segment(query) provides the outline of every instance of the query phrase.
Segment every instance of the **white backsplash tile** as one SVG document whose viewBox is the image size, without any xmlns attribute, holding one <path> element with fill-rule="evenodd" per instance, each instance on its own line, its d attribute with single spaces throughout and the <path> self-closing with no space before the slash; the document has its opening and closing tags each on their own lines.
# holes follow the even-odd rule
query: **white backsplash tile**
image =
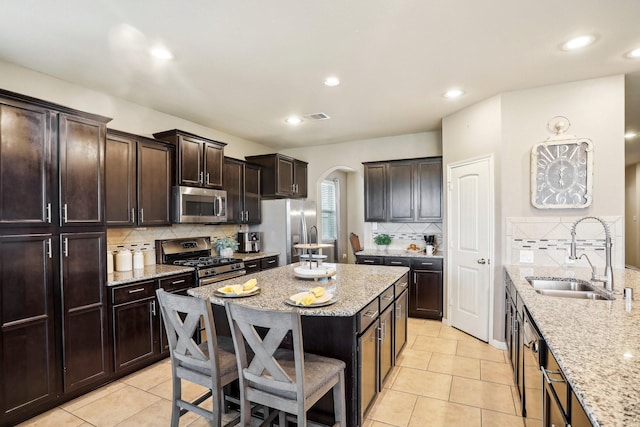
<svg viewBox="0 0 640 427">
<path fill-rule="evenodd" d="M 423 235 L 436 235 L 437 250 L 443 252 L 445 247 L 443 229 L 442 223 L 365 223 L 365 238 L 360 240 L 365 249 L 371 249 L 376 247 L 372 239 L 377 235 L 382 234 L 388 234 L 393 239 L 388 249 L 397 250 L 406 250 L 412 243 L 420 248 L 424 248 L 426 244 Z"/>
</svg>

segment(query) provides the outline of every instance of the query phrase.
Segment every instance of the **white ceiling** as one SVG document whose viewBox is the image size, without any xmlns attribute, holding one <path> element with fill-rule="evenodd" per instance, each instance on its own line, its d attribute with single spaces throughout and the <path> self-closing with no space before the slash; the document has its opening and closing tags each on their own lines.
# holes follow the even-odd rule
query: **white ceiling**
<svg viewBox="0 0 640 427">
<path fill-rule="evenodd" d="M 505 91 L 617 74 L 640 73 L 640 61 L 622 58 L 625 53 L 640 46 L 640 0 L 530 0 L 335 0 L 313 1 L 289 0 L 96 0 L 4 1 L 0 13 L 0 60 L 7 61 L 175 115 L 216 129 L 277 148 L 306 146 L 440 129 L 441 118 L 471 104 Z M 558 46 L 570 37 L 586 33 L 597 34 L 597 43 L 581 52 L 565 53 Z M 172 62 L 160 64 L 151 60 L 144 49 L 156 42 L 162 42 L 176 54 Z M 327 113 L 331 120 L 304 123 L 294 129 L 283 122 L 289 114 Z M 462 87 L 467 93 L 458 101 L 444 100 L 441 93 L 454 86 Z M 343 84 L 332 89 L 321 83 L 327 75 L 339 75 Z M 640 131 L 640 115 L 628 113 L 627 125 Z"/>
</svg>

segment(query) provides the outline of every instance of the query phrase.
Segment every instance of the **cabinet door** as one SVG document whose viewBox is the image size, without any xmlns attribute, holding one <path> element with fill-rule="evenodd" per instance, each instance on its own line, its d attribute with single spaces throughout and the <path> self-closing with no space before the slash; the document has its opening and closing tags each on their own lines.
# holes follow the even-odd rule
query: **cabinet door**
<svg viewBox="0 0 640 427">
<path fill-rule="evenodd" d="M 261 197 L 260 193 L 261 183 L 261 167 L 249 164 L 244 164 L 244 198 L 245 222 L 249 224 L 261 224 Z"/>
<path fill-rule="evenodd" d="M 442 158 L 420 160 L 416 164 L 416 168 L 417 202 L 416 221 L 421 222 L 442 222 L 442 194 L 443 190 L 442 171 Z"/>
<path fill-rule="evenodd" d="M 0 100 L 0 225 L 16 226 L 25 225 L 30 226 L 47 225 L 51 223 L 52 183 L 52 175 L 51 166 L 54 160 L 52 156 L 52 125 L 53 113 L 48 110 L 8 100 Z"/>
<path fill-rule="evenodd" d="M 395 354 L 396 360 L 403 349 L 407 341 L 408 305 L 408 299 L 409 291 L 403 291 L 400 296 L 396 298 L 394 312 L 395 310 L 394 337 Z"/>
<path fill-rule="evenodd" d="M 224 169 L 224 184 L 223 189 L 227 191 L 227 223 L 242 223 L 244 219 L 244 215 L 242 195 L 243 190 L 242 179 L 242 173 L 243 167 L 242 163 L 225 157 L 223 171 Z"/>
<path fill-rule="evenodd" d="M 378 323 L 376 320 L 358 339 L 358 364 L 360 376 L 359 386 L 360 406 L 360 410 L 361 420 L 365 419 L 364 415 L 373 402 L 378 392 L 378 361 L 379 357 L 377 340 L 378 336 Z"/>
<path fill-rule="evenodd" d="M 54 331 L 54 310 L 52 248 L 52 237 L 49 233 L 25 236 L 10 236 L 0 237 L 0 362 L 0 418 L 4 419 L 17 411 L 28 410 L 56 396 L 56 387 L 59 369 L 56 363 L 56 349 Z"/>
<path fill-rule="evenodd" d="M 204 144 L 204 162 L 203 171 L 204 169 L 203 186 L 211 188 L 222 188 L 223 184 L 223 146 L 222 146 L 206 142 Z"/>
<path fill-rule="evenodd" d="M 387 169 L 386 164 L 373 164 L 369 165 L 365 165 L 365 181 L 364 185 L 365 197 L 365 221 L 372 222 L 383 222 L 387 221 L 386 210 L 387 191 L 386 184 Z"/>
<path fill-rule="evenodd" d="M 246 261 L 245 262 L 245 269 L 248 275 L 249 274 L 256 272 L 261 271 L 261 260 L 257 259 L 256 260 Z"/>
<path fill-rule="evenodd" d="M 105 156 L 106 206 L 106 220 L 108 226 L 130 226 L 135 224 L 136 194 L 136 141 L 132 139 L 107 133 Z"/>
<path fill-rule="evenodd" d="M 60 235 L 60 246 L 62 277 L 61 287 L 62 293 L 63 351 L 64 381 L 64 391 L 68 392 L 107 378 L 110 372 L 110 354 L 108 342 L 106 301 L 105 270 L 106 233 L 99 232 L 95 233 L 64 233 Z"/>
<path fill-rule="evenodd" d="M 126 303 L 113 306 L 112 310 L 114 345 L 113 352 L 116 372 L 124 371 L 151 358 L 158 354 L 159 336 L 157 328 L 159 324 L 156 308 L 156 302 L 153 295 L 156 287 L 155 281 L 151 280 L 123 287 L 115 291 L 131 296 Z M 139 295 L 144 297 L 135 297 Z"/>
<path fill-rule="evenodd" d="M 294 170 L 294 162 L 292 159 L 277 157 L 276 168 L 276 193 L 279 195 L 293 195 L 295 179 Z"/>
<path fill-rule="evenodd" d="M 138 142 L 138 187 L 137 191 L 138 205 L 137 224 L 141 226 L 153 226 L 170 225 L 171 163 L 171 149 L 167 146 L 150 142 Z"/>
<path fill-rule="evenodd" d="M 388 166 L 388 180 L 389 184 L 388 203 L 389 215 L 388 220 L 392 222 L 410 222 L 414 221 L 414 162 L 391 162 Z"/>
<path fill-rule="evenodd" d="M 203 157 L 204 151 L 203 147 L 204 143 L 201 141 L 190 137 L 180 136 L 179 148 L 180 150 L 179 173 L 178 173 L 180 185 L 191 186 L 201 186 L 204 181 L 204 174 L 202 169 L 203 163 Z"/>
<path fill-rule="evenodd" d="M 104 225 L 104 151 L 106 126 L 95 121 L 70 115 L 60 114 L 59 119 L 60 187 L 60 209 L 61 225 Z"/>
<path fill-rule="evenodd" d="M 383 390 L 383 385 L 391 371 L 395 354 L 394 351 L 393 338 L 394 318 L 393 303 L 380 315 L 380 338 L 379 342 L 380 348 L 380 379 L 379 390 Z"/>
<path fill-rule="evenodd" d="M 294 189 L 295 196 L 301 198 L 306 198 L 308 193 L 307 188 L 307 163 L 295 159 L 294 164 L 294 172 L 295 176 L 294 183 L 295 184 Z"/>
<path fill-rule="evenodd" d="M 409 314 L 413 316 L 441 320 L 443 303 L 442 300 L 442 271 L 423 271 L 417 270 L 413 272 L 413 283 L 410 284 L 411 293 L 410 298 Z"/>
</svg>

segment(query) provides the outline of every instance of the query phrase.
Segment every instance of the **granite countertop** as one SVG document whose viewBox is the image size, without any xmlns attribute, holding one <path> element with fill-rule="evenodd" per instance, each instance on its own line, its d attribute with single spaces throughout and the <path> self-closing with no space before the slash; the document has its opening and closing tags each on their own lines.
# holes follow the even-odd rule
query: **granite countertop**
<svg viewBox="0 0 640 427">
<path fill-rule="evenodd" d="M 226 300 L 236 303 L 253 307 L 271 310 L 290 310 L 294 307 L 284 303 L 290 296 L 299 292 L 304 291 L 316 286 L 323 286 L 328 289 L 335 287 L 336 303 L 324 307 L 312 308 L 300 307 L 301 315 L 326 316 L 353 316 L 401 277 L 410 270 L 406 267 L 377 266 L 345 264 L 336 264 L 336 275 L 329 279 L 318 281 L 295 278 L 293 269 L 299 264 L 292 264 L 201 287 L 189 289 L 188 294 L 198 297 L 209 299 L 212 303 L 223 305 Z M 214 295 L 216 289 L 229 284 L 241 284 L 252 278 L 256 278 L 261 289 L 260 293 L 254 296 L 239 298 L 221 298 Z"/>
<path fill-rule="evenodd" d="M 181 273 L 185 273 L 194 271 L 194 268 L 181 266 L 157 264 L 144 266 L 144 269 L 137 269 L 124 272 L 115 271 L 107 276 L 107 286 L 121 285 L 138 281 L 173 275 Z"/>
<path fill-rule="evenodd" d="M 431 255 L 427 255 L 421 250 L 416 251 L 404 250 L 396 250 L 392 249 L 386 250 L 368 249 L 364 249 L 364 250 L 357 252 L 356 255 L 367 256 L 376 256 L 399 257 L 422 258 L 443 258 L 443 253 L 437 251 Z"/>
<path fill-rule="evenodd" d="M 621 426 L 640 425 L 640 326 L 640 272 L 628 269 L 614 269 L 614 300 L 586 300 L 545 296 L 538 294 L 524 277 L 573 277 L 590 281 L 591 270 L 587 268 L 568 268 L 505 266 L 506 272 L 516 286 L 519 295 L 528 309 L 563 371 L 594 425 L 601 426 Z M 626 304 L 622 294 L 625 287 L 633 288 L 634 300 Z M 595 288 L 602 288 L 602 283 L 596 281 Z"/>
<path fill-rule="evenodd" d="M 240 253 L 234 252 L 233 257 L 236 258 L 240 259 L 244 261 L 249 261 L 279 255 L 281 254 L 277 252 L 269 252 L 247 253 Z"/>
</svg>

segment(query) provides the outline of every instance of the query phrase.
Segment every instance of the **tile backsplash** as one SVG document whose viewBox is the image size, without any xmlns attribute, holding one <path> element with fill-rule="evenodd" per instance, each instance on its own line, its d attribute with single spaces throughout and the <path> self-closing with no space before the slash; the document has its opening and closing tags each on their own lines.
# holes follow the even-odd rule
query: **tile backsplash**
<svg viewBox="0 0 640 427">
<path fill-rule="evenodd" d="M 365 238 L 361 240 L 361 245 L 368 250 L 376 247 L 372 239 L 377 235 L 382 234 L 387 234 L 393 239 L 388 249 L 399 250 L 405 250 L 411 244 L 415 244 L 420 248 L 424 248 L 426 244 L 423 237 L 425 235 L 436 235 L 437 250 L 443 253 L 444 249 L 443 228 L 442 223 L 365 223 Z"/>
<path fill-rule="evenodd" d="M 582 217 L 507 217 L 506 222 L 505 239 L 505 263 L 520 265 L 534 264 L 540 266 L 566 267 L 570 266 L 589 267 L 588 263 L 584 258 L 572 262 L 568 261 L 571 239 L 571 229 L 574 223 Z M 594 220 L 585 220 L 576 227 L 577 254 L 586 253 L 593 264 L 598 268 L 600 274 L 605 264 L 605 231 L 601 224 Z M 609 227 L 612 243 L 612 267 L 617 268 L 624 268 L 624 227 L 623 216 L 611 216 L 609 217 L 600 217 Z"/>
</svg>

